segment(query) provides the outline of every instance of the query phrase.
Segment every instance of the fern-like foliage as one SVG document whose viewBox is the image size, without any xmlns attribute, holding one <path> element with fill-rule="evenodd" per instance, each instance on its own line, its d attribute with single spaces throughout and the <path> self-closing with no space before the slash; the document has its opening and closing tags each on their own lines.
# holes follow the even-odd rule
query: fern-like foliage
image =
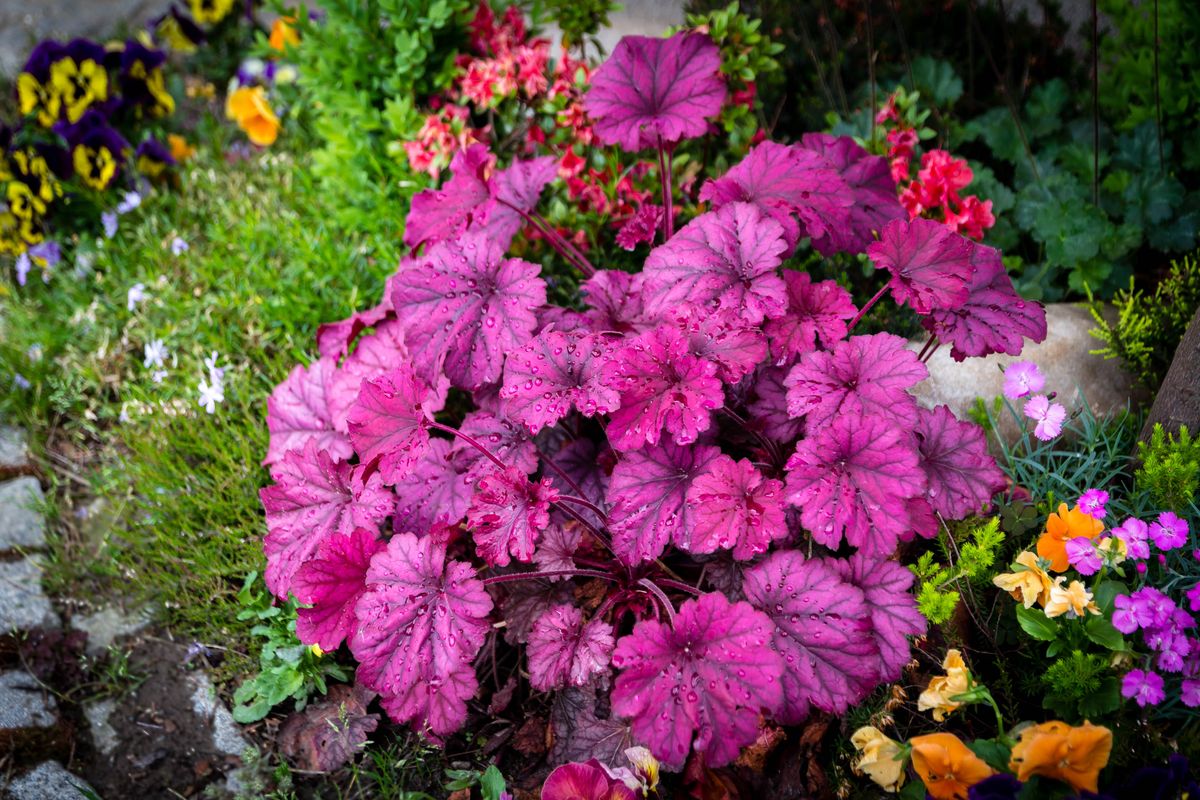
<svg viewBox="0 0 1200 800">
<path fill-rule="evenodd" d="M 1054 660 L 1042 675 L 1041 680 L 1044 689 L 1043 706 L 1061 717 L 1070 720 L 1089 718 L 1095 719 L 1114 710 L 1120 702 L 1116 678 L 1112 676 L 1106 658 L 1100 655 L 1074 650 Z"/>
<path fill-rule="evenodd" d="M 1186 426 L 1181 426 L 1177 435 L 1168 435 L 1161 424 L 1155 424 L 1149 444 L 1139 442 L 1139 454 L 1143 464 L 1136 472 L 1137 489 L 1146 492 L 1157 508 L 1182 509 L 1197 499 L 1197 493 L 1200 488 L 1200 439 L 1192 437 Z"/>
<path fill-rule="evenodd" d="M 1200 303 L 1200 259 L 1194 254 L 1172 262 L 1169 274 L 1158 284 L 1152 296 L 1134 287 L 1131 278 L 1130 289 L 1118 291 L 1113 301 L 1118 314 L 1115 323 L 1109 324 L 1102 312 L 1102 306 L 1089 293 L 1089 308 L 1097 326 L 1090 331 L 1092 336 L 1104 342 L 1104 347 L 1090 352 L 1110 359 L 1119 358 L 1147 388 L 1156 389 L 1165 375 L 1175 351 Z"/>
<path fill-rule="evenodd" d="M 958 588 L 959 580 L 982 581 L 989 578 L 998 551 L 1006 538 L 999 526 L 1000 519 L 994 517 L 986 520 L 968 520 L 959 527 L 958 535 L 952 538 L 944 533 L 938 539 L 945 563 L 939 563 L 932 552 L 923 553 L 915 564 L 908 566 L 918 580 L 917 598 L 919 611 L 933 624 L 943 624 L 951 618 L 961 598 Z"/>
</svg>

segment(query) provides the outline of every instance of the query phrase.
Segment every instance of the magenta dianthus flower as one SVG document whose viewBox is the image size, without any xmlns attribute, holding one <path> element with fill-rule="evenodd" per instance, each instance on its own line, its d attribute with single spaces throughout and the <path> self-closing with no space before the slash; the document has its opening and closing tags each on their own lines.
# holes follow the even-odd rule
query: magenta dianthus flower
<svg viewBox="0 0 1200 800">
<path fill-rule="evenodd" d="M 1109 493 L 1101 489 L 1089 489 L 1080 496 L 1078 502 L 1078 506 L 1082 511 L 1095 519 L 1104 519 L 1106 515 L 1106 510 L 1105 505 L 1109 499 Z"/>
<path fill-rule="evenodd" d="M 1148 544 L 1149 528 L 1146 523 L 1138 519 L 1131 517 L 1125 520 L 1122 524 L 1112 529 L 1113 535 L 1125 542 L 1127 549 L 1127 557 L 1132 560 L 1143 560 L 1149 558 L 1150 553 Z"/>
<path fill-rule="evenodd" d="M 1149 535 L 1159 549 L 1166 551 L 1174 549 L 1185 545 L 1188 539 L 1189 529 L 1187 521 L 1182 519 L 1171 511 L 1161 513 L 1156 522 L 1149 526 Z"/>
<path fill-rule="evenodd" d="M 1093 542 L 1085 536 L 1080 536 L 1068 540 L 1065 547 L 1069 563 L 1082 575 L 1089 576 L 1097 573 L 1102 565 L 1102 560 Z"/>
<path fill-rule="evenodd" d="M 1200 680 L 1185 680 L 1181 684 L 1181 699 L 1184 705 L 1193 708 L 1200 706 Z"/>
<path fill-rule="evenodd" d="M 1028 400 L 1024 408 L 1024 415 L 1037 422 L 1033 434 L 1042 441 L 1049 441 L 1057 437 L 1061 432 L 1066 415 L 1066 408 L 1058 403 L 1051 403 L 1047 395 L 1036 395 Z"/>
<path fill-rule="evenodd" d="M 1045 383 L 1045 378 L 1036 364 L 1029 361 L 1021 361 L 1010 364 L 1004 371 L 1003 393 L 1009 400 L 1017 400 L 1041 391 Z"/>
<path fill-rule="evenodd" d="M 1165 697 L 1162 677 L 1150 670 L 1134 669 L 1125 675 L 1122 684 L 1122 695 L 1128 699 L 1133 699 L 1142 707 L 1149 705 L 1158 705 Z"/>
</svg>

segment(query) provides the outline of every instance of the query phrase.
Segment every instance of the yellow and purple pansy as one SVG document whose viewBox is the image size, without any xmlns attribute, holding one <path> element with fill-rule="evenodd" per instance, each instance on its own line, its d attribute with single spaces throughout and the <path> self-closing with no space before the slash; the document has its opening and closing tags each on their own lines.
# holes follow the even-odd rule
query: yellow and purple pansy
<svg viewBox="0 0 1200 800">
<path fill-rule="evenodd" d="M 106 101 L 108 97 L 108 72 L 105 62 L 105 49 L 96 43 L 83 39 L 74 39 L 64 48 L 61 56 L 50 65 L 50 87 L 60 98 L 60 114 L 70 123 L 78 122 L 92 106 Z"/>
<path fill-rule="evenodd" d="M 39 124 L 48 128 L 57 121 L 61 108 L 61 96 L 51 84 L 50 71 L 51 64 L 65 56 L 65 47 L 56 41 L 47 40 L 38 44 L 33 50 L 18 76 L 16 85 L 19 108 L 23 115 L 35 114 Z"/>
<path fill-rule="evenodd" d="M 75 173 L 88 186 L 98 191 L 109 187 L 118 175 L 122 164 L 131 148 L 127 140 L 109 124 L 107 119 L 97 111 L 91 109 L 75 124 L 58 124 L 55 129 L 70 145 L 71 159 Z"/>
<path fill-rule="evenodd" d="M 67 172 L 61 148 L 44 145 L 33 147 L 24 147 L 12 150 L 7 155 L 7 171 L 13 179 L 6 194 L 11 207 L 14 195 L 27 201 L 27 205 L 22 205 L 20 210 L 12 208 L 14 214 L 27 219 L 45 213 L 46 206 L 55 199 L 62 196 L 62 187 L 55 175 Z M 24 189 L 13 190 L 12 186 L 19 183 Z"/>
<path fill-rule="evenodd" d="M 176 160 L 167 147 L 154 138 L 148 138 L 138 146 L 135 156 L 135 162 L 138 172 L 151 178 L 158 178 L 170 167 L 176 165 Z"/>
<path fill-rule="evenodd" d="M 149 28 L 153 33 L 154 39 L 170 50 L 185 54 L 195 53 L 198 45 L 205 41 L 205 35 L 193 19 L 179 10 L 176 6 L 172 5 L 168 12 L 150 22 Z"/>
<path fill-rule="evenodd" d="M 175 100 L 166 88 L 162 66 L 166 58 L 165 53 L 160 50 L 148 48 L 132 38 L 126 42 L 120 57 L 120 70 L 118 78 L 121 90 L 123 108 L 130 108 L 137 114 L 148 113 L 155 118 L 170 115 L 175 109 Z"/>
<path fill-rule="evenodd" d="M 220 22 L 227 16 L 234 6 L 234 0 L 190 0 L 190 6 L 193 16 L 199 24 L 212 25 Z"/>
</svg>

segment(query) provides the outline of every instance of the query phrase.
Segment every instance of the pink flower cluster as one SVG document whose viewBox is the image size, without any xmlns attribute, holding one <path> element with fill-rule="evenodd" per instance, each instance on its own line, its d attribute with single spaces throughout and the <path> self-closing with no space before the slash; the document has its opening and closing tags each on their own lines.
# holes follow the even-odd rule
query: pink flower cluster
<svg viewBox="0 0 1200 800">
<path fill-rule="evenodd" d="M 1156 705 L 1166 698 L 1164 674 L 1181 677 L 1178 690 L 1182 703 L 1189 707 L 1200 707 L 1200 640 L 1190 633 L 1197 627 L 1195 617 L 1157 589 L 1147 586 L 1129 594 L 1116 597 L 1112 623 L 1116 629 L 1127 635 L 1141 629 L 1144 644 L 1156 655 L 1153 668 L 1133 669 L 1123 677 L 1122 695 L 1134 700 L 1141 706 Z M 1199 584 L 1188 595 L 1192 612 L 1200 609 Z"/>
<path fill-rule="evenodd" d="M 1045 377 L 1034 362 L 1021 361 L 1010 364 L 1004 371 L 1003 395 L 1013 401 L 1027 398 L 1023 410 L 1024 416 L 1035 421 L 1034 436 L 1043 441 L 1050 441 L 1060 435 L 1067 415 L 1065 407 L 1059 403 L 1053 402 L 1054 394 L 1047 395 L 1037 394 L 1045 387 Z M 1104 518 L 1102 513 L 1096 518 Z M 1102 511 L 1103 502 L 1099 506 Z"/>
</svg>

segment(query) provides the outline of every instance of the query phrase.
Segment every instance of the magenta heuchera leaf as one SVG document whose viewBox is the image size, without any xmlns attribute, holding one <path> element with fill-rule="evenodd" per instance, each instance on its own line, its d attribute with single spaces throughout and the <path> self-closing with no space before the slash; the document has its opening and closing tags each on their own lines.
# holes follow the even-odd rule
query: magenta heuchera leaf
<svg viewBox="0 0 1200 800">
<path fill-rule="evenodd" d="M 557 177 L 557 160 L 552 156 L 543 156 L 527 160 L 515 160 L 510 167 L 496 172 L 487 183 L 491 197 L 486 217 L 481 229 L 507 249 L 508 245 L 525 224 L 524 216 L 534 210 L 545 187 Z"/>
<path fill-rule="evenodd" d="M 906 391 L 928 376 L 928 369 L 907 346 L 907 342 L 901 337 L 886 333 L 850 337 L 829 351 L 816 351 L 805 354 L 783 382 L 788 389 L 788 412 L 794 416 L 805 416 L 809 431 L 822 427 L 838 416 L 874 415 L 909 428 L 916 411 L 915 399 Z"/>
<path fill-rule="evenodd" d="M 358 528 L 348 535 L 334 534 L 322 540 L 314 557 L 299 568 L 292 582 L 292 592 L 298 601 L 311 607 L 297 609 L 296 636 L 306 644 L 315 644 L 325 651 L 335 651 L 345 639 L 351 638 L 357 625 L 354 609 L 358 599 L 366 590 L 366 574 L 372 556 L 386 547 L 386 542 L 378 538 L 377 530 Z"/>
<path fill-rule="evenodd" d="M 609 515 L 615 553 L 626 563 L 633 565 L 657 558 L 672 539 L 681 539 L 692 525 L 691 510 L 684 504 L 691 483 L 720 452 L 719 448 L 706 445 L 686 446 L 665 442 L 623 455 L 612 471 L 607 498 L 611 510 Z"/>
<path fill-rule="evenodd" d="M 955 361 L 997 353 L 1020 355 L 1026 337 L 1035 342 L 1043 342 L 1047 333 L 1045 309 L 1039 302 L 1023 299 L 1017 294 L 996 250 L 982 245 L 972 244 L 972 261 L 975 271 L 969 286 L 968 299 L 960 307 L 950 310 L 938 310 L 922 321 L 923 326 L 941 340 L 952 344 L 951 356 Z"/>
<path fill-rule="evenodd" d="M 311 440 L 319 449 L 327 451 L 333 458 L 346 459 L 353 455 L 354 450 L 346 436 L 335 430 L 329 410 L 326 387 L 330 375 L 336 368 L 332 359 L 322 358 L 307 367 L 298 364 L 283 382 L 276 386 L 268 400 L 267 422 L 270 435 L 268 452 L 262 464 L 269 466 L 281 460 L 287 451 L 301 449 Z"/>
<path fill-rule="evenodd" d="M 327 383 L 327 395 L 329 411 L 334 427 L 342 433 L 348 433 L 348 417 L 351 409 L 357 400 L 364 380 L 374 378 L 391 371 L 399 361 L 411 364 L 399 322 L 391 321 L 382 324 L 371 334 L 360 339 L 353 353 L 346 357 L 339 367 L 331 371 Z M 431 406 L 431 411 L 437 410 Z"/>
<path fill-rule="evenodd" d="M 787 464 L 786 499 L 801 509 L 801 522 L 817 542 L 836 550 L 844 538 L 851 545 L 869 553 L 889 554 L 894 549 L 899 535 L 907 529 L 906 501 L 921 494 L 927 488 L 911 433 L 882 418 L 844 413 L 835 416 L 801 440 Z"/>
<path fill-rule="evenodd" d="M 499 599 L 502 614 L 504 638 L 511 646 L 527 642 L 535 621 L 555 606 L 573 601 L 572 583 L 565 581 L 555 581 L 544 578 L 517 581 L 493 587 Z"/>
<path fill-rule="evenodd" d="M 554 607 L 538 618 L 529 637 L 527 651 L 531 687 L 540 691 L 548 691 L 568 686 L 584 686 L 596 675 L 607 672 L 614 646 L 613 626 L 599 618 L 585 622 L 581 610 L 571 605 L 563 604 Z"/>
<path fill-rule="evenodd" d="M 971 258 L 973 244 L 940 222 L 923 218 L 917 218 L 910 221 L 900 219 L 892 221 L 884 227 L 879 241 L 872 243 L 866 250 L 876 269 L 887 269 L 891 274 L 889 288 L 897 303 L 908 303 L 918 314 L 929 314 L 938 310 L 951 310 L 962 306 L 968 298 L 968 286 L 974 271 Z"/>
<path fill-rule="evenodd" d="M 534 562 L 540 571 L 570 570 L 575 568 L 573 557 L 579 546 L 582 536 L 581 528 L 576 524 L 561 525 L 552 523 L 541 535 L 533 557 Z M 550 578 L 555 581 L 560 578 Z"/>
<path fill-rule="evenodd" d="M 429 440 L 429 446 L 415 463 L 412 470 L 394 486 L 396 496 L 395 525 L 396 530 L 424 534 L 439 525 L 455 525 L 465 516 L 472 496 L 474 483 L 466 472 L 458 466 L 449 441 L 435 438 Z"/>
<path fill-rule="evenodd" d="M 719 549 L 732 549 L 734 559 L 747 560 L 767 550 L 771 542 L 788 534 L 783 505 L 783 485 L 780 481 L 763 477 L 747 458 L 736 461 L 726 455 L 720 455 L 709 462 L 691 483 L 686 500 L 692 524 L 678 535 L 681 549 L 694 553 L 712 553 Z"/>
<path fill-rule="evenodd" d="M 780 317 L 786 309 L 786 287 L 776 271 L 787 247 L 782 226 L 754 205 L 747 203 L 731 203 L 714 212 L 701 214 L 678 231 L 670 240 L 651 251 L 643 270 L 646 305 L 649 312 L 662 316 L 686 302 L 706 308 L 735 311 L 751 324 L 759 324 L 766 318 Z"/>
<path fill-rule="evenodd" d="M 519 561 L 531 562 L 538 535 L 549 525 L 549 507 L 559 496 L 547 478 L 532 483 L 519 468 L 509 467 L 503 470 L 497 470 L 479 480 L 467 514 L 479 556 L 493 566 L 503 566 L 510 563 L 510 554 Z"/>
<path fill-rule="evenodd" d="M 644 202 L 637 210 L 620 228 L 616 236 L 616 242 L 623 250 L 633 251 L 639 243 L 648 243 L 653 242 L 657 231 L 662 224 L 664 211 L 662 206 Z"/>
<path fill-rule="evenodd" d="M 359 397 L 349 413 L 349 436 L 363 464 L 377 460 L 384 483 L 393 484 L 406 477 L 429 444 L 428 426 L 432 419 L 430 391 L 408 363 L 402 361 L 394 370 L 382 376 L 363 382 Z"/>
<path fill-rule="evenodd" d="M 849 210 L 853 242 L 850 252 L 863 253 L 889 221 L 906 218 L 907 214 L 897 198 L 897 188 L 891 174 L 889 162 L 884 157 L 871 155 L 849 136 L 836 137 L 823 133 L 807 133 L 802 137 L 801 146 L 822 156 L 829 166 L 838 172 L 852 193 L 853 203 Z"/>
<path fill-rule="evenodd" d="M 260 495 L 266 514 L 268 533 L 264 541 L 264 549 L 268 562 L 265 579 L 269 589 L 279 597 L 287 598 L 295 571 L 316 552 L 321 542 L 334 533 L 351 534 L 358 526 L 377 531 L 380 523 L 393 512 L 394 495 L 382 487 L 379 473 L 374 473 L 364 479 L 365 468 L 332 458 L 311 441 L 300 451 L 289 451 L 271 472 L 276 483 L 261 490 Z"/>
<path fill-rule="evenodd" d="M 666 39 L 638 36 L 625 36 L 618 42 L 611 55 L 592 75 L 591 86 L 584 99 L 585 108 L 594 121 L 594 134 L 603 144 L 616 144 L 629 153 L 657 146 L 660 140 L 666 145 L 705 134 L 708 119 L 719 114 L 726 97 L 726 87 L 719 73 L 721 62 L 720 51 L 706 34 L 680 32 Z"/>
<path fill-rule="evenodd" d="M 575 485 L 570 484 L 558 474 L 558 470 L 551 469 L 549 474 L 556 487 L 562 492 L 575 494 L 577 485 L 582 491 L 582 497 L 597 504 L 601 502 L 606 494 L 609 481 L 608 471 L 616 461 L 613 451 L 603 443 L 587 438 L 579 438 L 568 442 L 551 457 L 555 465 L 569 476 Z"/>
<path fill-rule="evenodd" d="M 411 722 L 418 731 L 427 725 L 434 735 L 443 736 L 454 732 L 465 720 L 466 704 L 477 688 L 471 663 L 489 631 L 488 616 L 492 609 L 492 600 L 470 564 L 446 559 L 445 545 L 432 538 L 403 533 L 392 536 L 386 549 L 374 555 L 367 573 L 367 590 L 355 606 L 359 627 L 349 644 L 358 663 L 358 680 L 385 696 L 385 709 L 399 723 Z"/>
<path fill-rule="evenodd" d="M 842 713 L 862 699 L 878 680 L 876 668 L 877 655 L 868 608 L 862 591 L 842 579 L 838 572 L 818 559 L 807 559 L 797 550 L 775 552 L 762 563 L 744 572 L 743 590 L 748 601 L 769 616 L 775 625 L 773 646 L 784 658 L 783 686 L 785 701 L 776 719 L 787 724 L 800 723 L 814 706 L 827 713 Z"/>
<path fill-rule="evenodd" d="M 620 670 L 612 694 L 612 713 L 631 720 L 634 737 L 669 769 L 681 769 L 693 745 L 708 766 L 717 767 L 735 760 L 741 748 L 757 739 L 759 715 L 774 713 L 782 703 L 783 660 L 770 646 L 774 627 L 768 618 L 745 602 L 731 603 L 721 594 L 709 593 L 683 603 L 672 625 L 652 620 L 639 621 L 631 634 L 617 642 L 612 664 Z"/>
<path fill-rule="evenodd" d="M 599 333 L 625 333 L 642 330 L 649 324 L 649 318 L 645 311 L 642 288 L 644 280 L 642 273 L 633 274 L 617 270 L 600 270 L 581 285 L 580 290 L 589 307 L 585 313 L 593 331 Z"/>
<path fill-rule="evenodd" d="M 692 443 L 711 425 L 711 411 L 724 405 L 724 394 L 715 363 L 699 360 L 689 352 L 689 342 L 685 333 L 674 327 L 661 326 L 627 340 L 614 350 L 604 373 L 604 380 L 620 391 L 620 407 L 612 412 L 606 432 L 614 449 L 628 451 L 659 442 L 664 434 L 678 444 Z"/>
<path fill-rule="evenodd" d="M 718 179 L 708 181 L 701 189 L 700 200 L 712 202 L 714 209 L 736 202 L 749 202 L 759 206 L 783 226 L 790 251 L 802 232 L 791 214 L 799 216 L 816 249 L 826 255 L 850 248 L 853 241 L 850 231 L 850 209 L 853 203 L 851 191 L 839 175 L 823 157 L 803 148 L 766 141 L 755 146 L 744 159 Z"/>
<path fill-rule="evenodd" d="M 517 467 L 526 474 L 534 472 L 538 465 L 537 449 L 528 431 L 521 425 L 501 415 L 485 411 L 472 411 L 467 414 L 458 430 L 482 445 L 499 460 L 510 466 Z M 495 470 L 495 464 L 472 445 L 457 437 L 452 446 L 456 466 L 467 473 L 469 481 L 473 484 L 481 477 Z"/>
<path fill-rule="evenodd" d="M 783 277 L 787 290 L 787 311 L 783 316 L 766 322 L 764 329 L 777 364 L 781 364 L 793 356 L 808 353 L 817 349 L 818 342 L 827 349 L 832 348 L 846 337 L 848 331 L 847 324 L 858 312 L 848 292 L 831 279 L 814 283 L 808 273 L 785 269 Z"/>
<path fill-rule="evenodd" d="M 570 761 L 582 761 L 597 758 L 606 763 L 622 763 L 625 750 L 633 746 L 629 724 L 610 715 L 607 691 L 593 685 L 585 688 L 569 687 L 555 693 L 550 713 L 550 725 L 554 740 L 547 757 L 549 764 L 560 764 Z"/>
<path fill-rule="evenodd" d="M 933 410 L 919 409 L 915 428 L 920 456 L 920 464 L 928 479 L 927 499 L 932 508 L 946 519 L 962 519 L 989 506 L 994 493 L 1005 488 L 1006 479 L 989 452 L 982 428 L 975 424 L 958 420 L 946 405 L 939 405 Z"/>
<path fill-rule="evenodd" d="M 517 259 L 505 259 L 499 245 L 482 233 L 467 233 L 431 247 L 413 265 L 397 273 L 390 282 L 392 303 L 405 328 L 405 339 L 415 364 L 445 358 L 445 372 L 454 386 L 471 390 L 500 380 L 504 355 L 529 342 L 537 325 L 535 310 L 546 302 L 545 283 L 539 276 L 539 266 Z"/>
<path fill-rule="evenodd" d="M 392 314 L 390 299 L 385 296 L 383 302 L 372 308 L 352 314 L 349 318 L 333 323 L 324 323 L 318 326 L 317 338 L 318 350 L 321 356 L 337 360 L 344 356 L 361 332 L 382 322 Z"/>
<path fill-rule="evenodd" d="M 532 434 L 556 424 L 574 408 L 585 416 L 603 415 L 618 407 L 619 394 L 602 381 L 602 369 L 610 346 L 602 336 L 543 331 L 521 349 L 508 354 L 504 368 L 504 382 L 499 394 L 503 409 L 508 417 L 524 424 Z"/>
<path fill-rule="evenodd" d="M 737 383 L 745 375 L 753 371 L 767 354 L 767 341 L 759 327 L 749 324 L 733 310 L 725 310 L 705 314 L 689 306 L 678 321 L 688 335 L 689 351 L 698 358 L 714 363 L 717 367 L 717 375 L 721 380 L 731 384 Z"/>
<path fill-rule="evenodd" d="M 753 391 L 754 399 L 747 405 L 755 424 L 769 437 L 778 442 L 787 443 L 792 441 L 802 434 L 805 427 L 803 418 L 795 418 L 788 413 L 787 392 L 784 382 L 792 367 L 786 363 L 782 366 L 771 366 L 760 369 L 754 379 Z"/>
<path fill-rule="evenodd" d="M 404 243 L 413 248 L 446 240 L 464 232 L 476 217 L 487 212 L 486 204 L 490 196 L 486 174 L 494 161 L 486 145 L 476 143 L 455 153 L 450 164 L 452 176 L 440 189 L 424 189 L 413 197 L 405 226 Z"/>
<path fill-rule="evenodd" d="M 849 559 L 826 559 L 826 563 L 833 567 L 850 583 L 863 591 L 871 619 L 873 632 L 878 648 L 878 682 L 888 682 L 899 678 L 903 667 L 910 659 L 910 645 L 907 637 L 924 635 L 928 622 L 919 612 L 916 601 L 909 591 L 915 577 L 909 569 L 893 561 L 870 557 L 860 552 Z"/>
</svg>

